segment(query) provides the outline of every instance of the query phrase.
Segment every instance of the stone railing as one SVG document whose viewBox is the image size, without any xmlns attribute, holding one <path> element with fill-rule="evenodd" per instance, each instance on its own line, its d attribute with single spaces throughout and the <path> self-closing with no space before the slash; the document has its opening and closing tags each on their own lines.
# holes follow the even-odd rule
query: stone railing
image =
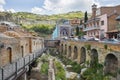
<svg viewBox="0 0 120 80">
<path fill-rule="evenodd" d="M 37 58 L 42 55 L 42 54 L 45 50 L 46 49 L 42 49 L 34 53 L 32 53 L 24 57 L 17 60 L 17 61 L 7 65 L 0 68 L 0 80 L 13 80 L 24 71 L 28 71 L 29 69 L 29 64 L 30 64 Z"/>
</svg>

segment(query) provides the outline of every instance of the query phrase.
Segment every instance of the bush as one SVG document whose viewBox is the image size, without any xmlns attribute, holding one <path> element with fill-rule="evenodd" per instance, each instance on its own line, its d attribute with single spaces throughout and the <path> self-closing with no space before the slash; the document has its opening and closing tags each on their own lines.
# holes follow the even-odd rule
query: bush
<svg viewBox="0 0 120 80">
<path fill-rule="evenodd" d="M 83 71 L 82 78 L 84 78 L 86 80 L 109 80 L 109 78 L 105 75 L 103 73 L 103 65 L 98 63 L 96 66 L 96 68 L 91 67 L 89 68 L 84 72 Z"/>
<path fill-rule="evenodd" d="M 30 31 L 34 31 L 40 33 L 48 34 L 52 34 L 54 27 L 54 25 L 44 24 L 35 24 L 33 25 L 22 25 L 22 27 Z"/>
<path fill-rule="evenodd" d="M 48 59 L 49 55 L 43 55 L 40 59 L 43 63 L 46 62 L 48 62 Z"/>
<path fill-rule="evenodd" d="M 64 65 L 71 65 L 72 67 L 72 69 L 71 69 L 73 72 L 80 73 L 82 66 L 81 67 L 79 63 L 78 65 L 78 63 L 66 58 L 66 57 L 59 55 L 61 56 L 58 56 L 61 61 L 62 61 Z"/>
</svg>

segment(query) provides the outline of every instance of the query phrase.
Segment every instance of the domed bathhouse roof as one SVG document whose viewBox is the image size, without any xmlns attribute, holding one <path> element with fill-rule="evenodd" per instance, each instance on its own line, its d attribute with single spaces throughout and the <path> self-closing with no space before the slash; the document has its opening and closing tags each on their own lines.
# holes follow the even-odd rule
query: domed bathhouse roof
<svg viewBox="0 0 120 80">
<path fill-rule="evenodd" d="M 7 36 L 14 37 L 21 37 L 21 35 L 18 35 L 20 34 L 14 31 L 7 31 L 3 33 L 7 35 Z"/>
<path fill-rule="evenodd" d="M 8 36 L 2 33 L 0 33 L 0 38 L 14 38 L 9 36 Z"/>
</svg>

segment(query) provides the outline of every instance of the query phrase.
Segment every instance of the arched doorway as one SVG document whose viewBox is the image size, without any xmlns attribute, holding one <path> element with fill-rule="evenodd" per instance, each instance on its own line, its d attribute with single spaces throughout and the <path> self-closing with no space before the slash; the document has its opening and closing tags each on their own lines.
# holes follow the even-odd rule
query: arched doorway
<svg viewBox="0 0 120 80">
<path fill-rule="evenodd" d="M 104 64 L 105 68 L 104 70 L 106 74 L 113 74 L 117 73 L 118 67 L 118 61 L 117 57 L 113 54 L 108 54 L 105 59 L 105 66 Z"/>
<path fill-rule="evenodd" d="M 96 49 L 92 49 L 91 51 L 91 55 L 90 58 L 91 56 L 91 61 L 90 66 L 92 67 L 96 67 L 96 66 L 98 62 L 98 53 Z"/>
<path fill-rule="evenodd" d="M 61 54 L 63 54 L 63 44 L 61 44 Z"/>
<path fill-rule="evenodd" d="M 67 45 L 65 43 L 65 55 L 67 55 Z"/>
<path fill-rule="evenodd" d="M 71 57 L 72 52 L 71 47 L 72 46 L 69 46 L 68 55 L 68 57 Z"/>
<path fill-rule="evenodd" d="M 78 54 L 78 50 L 76 46 L 74 48 L 74 52 L 73 59 L 77 59 Z"/>
<path fill-rule="evenodd" d="M 86 60 L 86 51 L 84 47 L 82 47 L 80 51 L 81 52 L 80 56 L 81 54 L 80 59 L 80 63 L 84 63 Z"/>
<path fill-rule="evenodd" d="M 21 52 L 23 58 L 24 56 L 24 48 L 25 47 L 21 46 Z"/>
<path fill-rule="evenodd" d="M 9 63 L 13 62 L 12 61 L 12 49 L 13 48 L 9 47 L 7 48 L 7 52 L 9 56 L 8 59 L 9 57 Z"/>
</svg>

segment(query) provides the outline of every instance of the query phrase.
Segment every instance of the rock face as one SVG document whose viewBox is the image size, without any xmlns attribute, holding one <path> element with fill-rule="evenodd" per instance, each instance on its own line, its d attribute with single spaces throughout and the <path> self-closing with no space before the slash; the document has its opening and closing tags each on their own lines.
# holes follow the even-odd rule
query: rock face
<svg viewBox="0 0 120 80">
<path fill-rule="evenodd" d="M 71 72 L 70 72 L 66 74 L 67 80 L 77 80 L 77 73 Z"/>
<path fill-rule="evenodd" d="M 82 70 L 81 68 L 81 73 L 79 74 L 83 75 L 83 74 L 87 69 L 88 68 L 83 68 Z"/>
<path fill-rule="evenodd" d="M 66 67 L 67 71 L 71 71 L 72 70 L 72 66 L 70 65 L 66 65 Z"/>
</svg>

